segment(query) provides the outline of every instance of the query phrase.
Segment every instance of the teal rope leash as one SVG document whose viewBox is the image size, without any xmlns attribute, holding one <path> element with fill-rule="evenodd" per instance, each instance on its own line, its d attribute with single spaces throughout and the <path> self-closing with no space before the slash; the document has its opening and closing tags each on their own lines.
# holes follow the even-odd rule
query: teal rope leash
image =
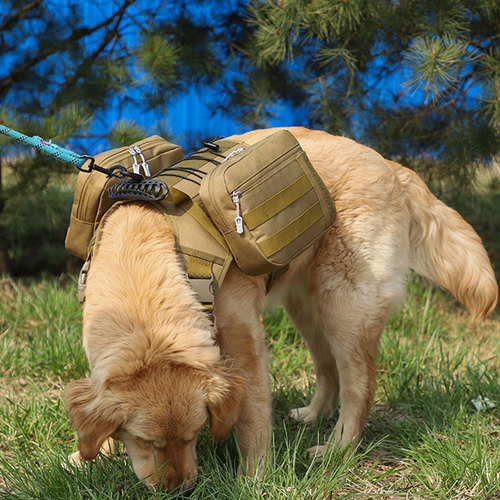
<svg viewBox="0 0 500 500">
<path fill-rule="evenodd" d="M 95 164 L 93 157 L 85 155 L 80 155 L 76 153 L 52 143 L 52 141 L 47 142 L 38 136 L 31 137 L 0 124 L 0 133 L 1 133 L 23 144 L 33 147 L 55 159 L 69 163 L 78 168 L 80 171 L 89 173 L 93 170 L 103 173 L 110 177 L 116 177 L 118 178 L 129 177 L 135 180 L 141 180 L 144 178 L 139 174 L 129 172 L 123 165 L 117 165 L 110 168 L 104 168 Z M 89 160 L 89 166 L 84 169 L 83 166 Z"/>
<path fill-rule="evenodd" d="M 36 136 L 30 137 L 7 127 L 3 125 L 0 125 L 0 133 L 14 139 L 23 144 L 34 147 L 46 154 L 54 158 L 71 164 L 80 169 L 89 158 L 78 154 L 52 143 L 52 141 L 46 142 L 40 137 Z"/>
</svg>

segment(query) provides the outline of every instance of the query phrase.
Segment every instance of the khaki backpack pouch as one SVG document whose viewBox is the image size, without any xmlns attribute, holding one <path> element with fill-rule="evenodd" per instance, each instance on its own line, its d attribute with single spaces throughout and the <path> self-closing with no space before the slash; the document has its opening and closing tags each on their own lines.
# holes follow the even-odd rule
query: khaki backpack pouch
<svg viewBox="0 0 500 500">
<path fill-rule="evenodd" d="M 280 269 L 302 252 L 331 227 L 335 218 L 335 210 L 331 196 L 293 135 L 286 131 L 280 131 L 251 146 L 245 146 L 243 151 L 224 162 L 201 182 L 200 196 L 208 213 L 225 238 L 239 267 L 248 274 L 255 275 Z M 235 192 L 238 201 L 243 224 L 238 233 L 236 222 L 237 208 L 234 200 Z"/>
<path fill-rule="evenodd" d="M 79 172 L 76 180 L 74 197 L 65 244 L 67 251 L 85 260 L 89 243 L 102 217 L 113 204 L 106 190 L 120 180 L 116 178 L 110 178 L 98 171 L 89 172 Z M 131 171 L 135 163 L 142 169 L 143 157 L 148 166 L 150 173 L 153 174 L 183 158 L 183 152 L 181 147 L 169 142 L 157 135 L 153 135 L 135 143 L 130 146 L 118 148 L 98 154 L 95 158 L 95 163 L 102 167 L 107 168 L 117 165 L 122 165 Z M 141 152 L 134 155 L 129 150 L 138 147 Z"/>
</svg>

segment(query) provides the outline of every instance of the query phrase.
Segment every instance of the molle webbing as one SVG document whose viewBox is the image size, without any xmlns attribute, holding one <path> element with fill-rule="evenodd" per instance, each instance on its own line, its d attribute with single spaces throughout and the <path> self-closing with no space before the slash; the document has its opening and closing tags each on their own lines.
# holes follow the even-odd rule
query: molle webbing
<svg viewBox="0 0 500 500">
<path fill-rule="evenodd" d="M 206 175 L 200 187 L 200 197 L 207 212 L 215 225 L 222 233 L 234 257 L 236 264 L 247 274 L 256 275 L 279 271 L 330 229 L 335 219 L 335 209 L 331 195 L 294 136 L 286 130 L 281 130 L 250 146 L 242 145 L 239 152 Z"/>
<path fill-rule="evenodd" d="M 215 145 L 219 148 L 204 148 L 188 156 L 181 161 L 163 169 L 151 177 L 168 183 L 168 193 L 163 200 L 155 203 L 163 212 L 173 230 L 179 255 L 183 258 L 188 276 L 195 290 L 206 290 L 207 286 L 195 280 L 210 280 L 210 286 L 214 295 L 218 292 L 233 259 L 232 255 L 222 235 L 214 225 L 206 213 L 199 197 L 199 192 L 201 181 L 209 172 L 218 167 L 228 154 L 242 143 L 230 140 L 218 140 Z"/>
<path fill-rule="evenodd" d="M 284 248 L 311 227 L 324 216 L 319 203 L 316 203 L 299 216 L 275 233 L 269 237 L 257 243 L 257 244 L 264 256 L 271 257 Z"/>
<path fill-rule="evenodd" d="M 274 195 L 244 215 L 244 221 L 251 231 L 274 216 L 312 189 L 311 183 L 305 174 L 291 184 Z"/>
<path fill-rule="evenodd" d="M 165 201 L 176 204 L 182 199 L 186 197 L 191 199 L 196 205 L 203 205 L 199 196 L 200 186 L 204 178 L 221 164 L 225 161 L 226 157 L 230 155 L 234 150 L 243 145 L 243 143 L 232 140 L 223 139 L 214 141 L 213 145 L 218 149 L 203 148 L 168 167 L 161 170 L 150 178 L 160 179 L 167 183 L 172 192 L 165 198 Z"/>
</svg>

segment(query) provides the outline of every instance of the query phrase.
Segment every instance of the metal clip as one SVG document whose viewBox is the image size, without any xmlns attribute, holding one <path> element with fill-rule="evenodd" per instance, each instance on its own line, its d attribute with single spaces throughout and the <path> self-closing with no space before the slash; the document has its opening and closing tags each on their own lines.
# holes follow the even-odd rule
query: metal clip
<svg viewBox="0 0 500 500">
<path fill-rule="evenodd" d="M 87 276 L 90 266 L 90 260 L 87 260 L 83 265 L 80 271 L 78 281 L 78 299 L 80 303 L 84 303 L 85 299 L 85 290 L 86 286 Z"/>
<path fill-rule="evenodd" d="M 79 159 L 84 160 L 89 160 L 89 164 L 87 168 L 83 168 L 83 164 L 81 167 L 77 164 L 75 164 L 78 170 L 85 173 L 89 173 L 94 169 L 95 161 L 94 157 L 87 155 L 81 155 Z"/>
<path fill-rule="evenodd" d="M 134 174 L 139 174 L 140 172 L 140 166 L 138 162 L 137 163 L 136 151 L 133 149 L 135 148 L 130 147 L 129 149 L 128 147 L 128 152 L 132 155 L 133 159 L 133 161 L 132 170 Z"/>
</svg>

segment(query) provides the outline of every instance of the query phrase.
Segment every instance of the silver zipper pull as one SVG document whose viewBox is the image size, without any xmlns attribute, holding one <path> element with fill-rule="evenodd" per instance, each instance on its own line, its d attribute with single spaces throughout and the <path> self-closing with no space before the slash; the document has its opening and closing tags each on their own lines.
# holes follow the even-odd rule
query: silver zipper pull
<svg viewBox="0 0 500 500">
<path fill-rule="evenodd" d="M 144 173 L 146 177 L 150 177 L 151 175 L 149 168 L 149 166 L 145 159 L 144 155 L 142 153 L 140 146 L 136 145 L 134 148 L 135 151 L 141 156 L 142 162 L 141 166 L 142 166 Z"/>
<path fill-rule="evenodd" d="M 243 225 L 243 220 L 241 216 L 240 198 L 241 192 L 240 190 L 235 190 L 232 194 L 232 200 L 236 207 L 236 214 L 237 214 L 234 220 L 236 225 L 236 230 L 238 234 L 243 234 L 244 230 Z"/>
<path fill-rule="evenodd" d="M 140 166 L 138 162 L 137 161 L 136 150 L 135 152 L 134 148 L 130 147 L 129 149 L 128 147 L 128 152 L 132 155 L 134 163 L 132 164 L 133 173 L 139 174 L 140 172 Z"/>
<path fill-rule="evenodd" d="M 240 154 L 243 150 L 244 152 L 244 147 L 239 147 L 231 152 L 230 154 L 221 161 L 221 163 L 223 163 L 227 161 L 236 155 Z"/>
</svg>

